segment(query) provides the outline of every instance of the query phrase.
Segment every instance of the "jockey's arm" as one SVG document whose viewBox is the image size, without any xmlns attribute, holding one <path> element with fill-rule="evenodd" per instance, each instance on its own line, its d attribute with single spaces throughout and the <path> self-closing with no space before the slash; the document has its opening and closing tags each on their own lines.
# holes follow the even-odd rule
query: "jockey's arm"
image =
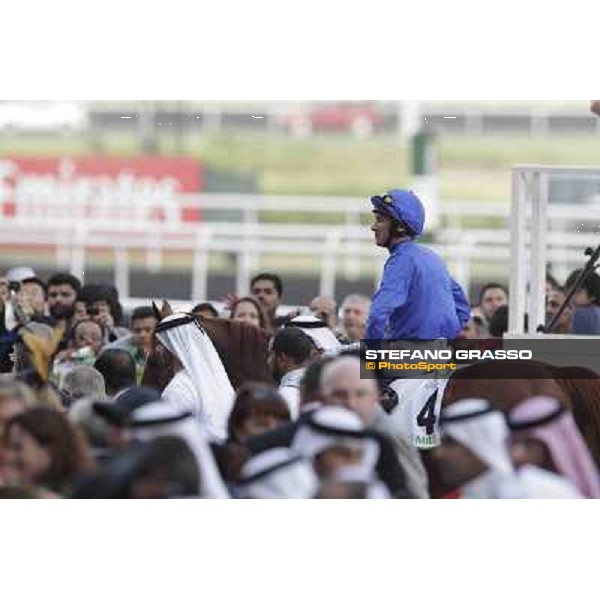
<svg viewBox="0 0 600 600">
<path fill-rule="evenodd" d="M 408 297 L 411 268 L 409 264 L 401 260 L 389 260 L 385 267 L 380 287 L 373 298 L 367 325 L 366 339 L 383 339 L 387 323 L 392 312 L 405 304 Z"/>
</svg>

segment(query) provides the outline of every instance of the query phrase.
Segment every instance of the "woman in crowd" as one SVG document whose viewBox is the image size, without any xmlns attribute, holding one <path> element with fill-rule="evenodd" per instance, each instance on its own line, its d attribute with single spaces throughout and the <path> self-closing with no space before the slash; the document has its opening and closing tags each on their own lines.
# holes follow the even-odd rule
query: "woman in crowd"
<svg viewBox="0 0 600 600">
<path fill-rule="evenodd" d="M 68 494 L 75 476 L 84 474 L 92 469 L 93 463 L 85 439 L 81 433 L 70 424 L 66 416 L 52 409 L 46 408 L 33 408 L 13 416 L 7 423 L 3 438 L 3 451 L 0 477 L 5 485 L 32 486 L 41 486 L 63 496 Z"/>
<path fill-rule="evenodd" d="M 234 302 L 231 308 L 230 314 L 230 318 L 240 321 L 244 321 L 266 330 L 269 328 L 265 314 L 263 309 L 255 298 L 249 296 L 238 299 Z"/>
<path fill-rule="evenodd" d="M 228 421 L 228 432 L 230 441 L 241 443 L 250 437 L 264 433 L 290 421 L 290 415 L 287 405 L 276 389 L 265 384 L 253 383 L 243 385 L 237 393 L 233 408 Z"/>
<path fill-rule="evenodd" d="M 244 444 L 248 439 L 275 429 L 285 423 L 289 423 L 291 419 L 287 405 L 275 388 L 266 384 L 258 383 L 248 383 L 241 386 L 236 395 L 233 408 L 229 416 L 227 429 L 228 438 L 225 444 L 213 446 L 220 470 L 225 480 L 230 482 L 237 480 L 242 466 L 250 456 Z"/>
<path fill-rule="evenodd" d="M 33 407 L 36 403 L 36 397 L 33 391 L 24 383 L 17 381 L 10 377 L 3 377 L 0 381 L 0 439 L 2 439 L 7 424 L 11 418 L 24 411 L 28 407 Z"/>
</svg>

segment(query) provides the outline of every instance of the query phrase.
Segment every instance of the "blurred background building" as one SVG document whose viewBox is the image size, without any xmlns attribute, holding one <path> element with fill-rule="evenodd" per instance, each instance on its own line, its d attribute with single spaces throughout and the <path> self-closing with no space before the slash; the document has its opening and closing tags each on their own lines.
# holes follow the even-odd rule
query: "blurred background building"
<svg viewBox="0 0 600 600">
<path fill-rule="evenodd" d="M 27 264 L 43 276 L 60 269 L 70 271 L 86 280 L 115 282 L 124 298 L 136 299 L 162 296 L 187 302 L 219 300 L 230 292 L 247 293 L 250 276 L 259 270 L 275 271 L 284 277 L 286 305 L 304 305 L 319 292 L 340 298 L 351 292 L 373 293 L 386 253 L 374 246 L 371 233 L 369 196 L 397 186 L 418 190 L 428 208 L 426 242 L 444 256 L 455 276 L 474 297 L 483 281 L 508 282 L 511 170 L 514 164 L 596 165 L 600 154 L 600 121 L 589 112 L 588 102 L 276 102 L 33 102 L 1 101 L 0 112 L 0 269 Z M 598 237 L 599 180 L 558 176 L 550 180 L 549 202 L 566 208 L 552 224 L 549 267 L 560 279 L 581 263 L 582 250 Z"/>
</svg>

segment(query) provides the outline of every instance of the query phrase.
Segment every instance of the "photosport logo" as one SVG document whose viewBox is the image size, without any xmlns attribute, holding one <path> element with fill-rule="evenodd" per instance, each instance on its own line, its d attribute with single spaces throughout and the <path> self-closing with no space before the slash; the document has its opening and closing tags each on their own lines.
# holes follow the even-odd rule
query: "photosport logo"
<svg viewBox="0 0 600 600">
<path fill-rule="evenodd" d="M 596 340 L 584 339 L 578 340 L 571 337 L 567 339 L 531 339 L 431 340 L 362 340 L 361 345 L 361 377 L 384 379 L 428 378 L 447 379 L 455 373 L 473 365 L 488 363 L 501 363 L 507 365 L 545 364 L 549 370 L 532 370 L 531 378 L 551 377 L 551 367 L 575 365 L 584 367 L 581 377 L 595 378 L 600 375 L 600 345 Z M 500 369 L 491 368 L 489 378 L 510 378 L 510 368 Z"/>
</svg>

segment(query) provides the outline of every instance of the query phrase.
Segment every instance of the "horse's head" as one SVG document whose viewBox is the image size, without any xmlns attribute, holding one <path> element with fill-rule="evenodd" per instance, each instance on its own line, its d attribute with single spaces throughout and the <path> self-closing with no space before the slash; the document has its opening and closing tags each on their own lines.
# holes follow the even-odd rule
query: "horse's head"
<svg viewBox="0 0 600 600">
<path fill-rule="evenodd" d="M 159 321 L 168 316 L 173 314 L 174 312 L 171 306 L 167 300 L 163 299 L 162 303 L 162 307 L 159 309 L 158 305 L 152 300 L 152 306 L 156 319 Z"/>
<path fill-rule="evenodd" d="M 212 341 L 234 388 L 247 381 L 273 382 L 267 364 L 268 334 L 252 325 L 229 319 L 214 317 L 197 317 L 203 330 Z M 174 361 L 168 350 L 160 344 L 155 333 L 153 339 L 152 350 L 148 359 L 143 380 L 148 384 L 163 389 L 175 372 Z M 159 322 L 174 312 L 169 303 L 163 299 L 161 308 L 152 301 L 153 312 Z"/>
</svg>

